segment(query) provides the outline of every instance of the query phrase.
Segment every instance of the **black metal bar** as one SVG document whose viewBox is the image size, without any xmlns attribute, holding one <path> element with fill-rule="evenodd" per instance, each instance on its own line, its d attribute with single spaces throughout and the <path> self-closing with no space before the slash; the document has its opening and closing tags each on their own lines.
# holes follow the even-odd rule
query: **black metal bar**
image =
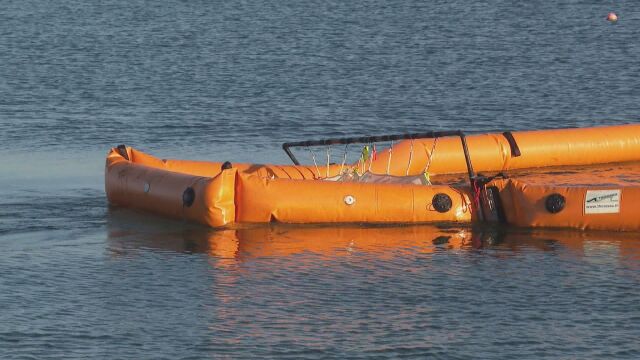
<svg viewBox="0 0 640 360">
<path fill-rule="evenodd" d="M 297 159 L 290 149 L 291 144 L 290 146 L 288 143 L 284 143 L 282 146 L 283 149 L 287 154 L 295 165 L 300 165 L 299 161 Z"/>
<path fill-rule="evenodd" d="M 460 131 L 459 134 L 461 141 L 465 158 L 467 168 L 470 181 L 471 183 L 476 176 L 475 175 L 475 174 L 471 161 L 465 134 L 463 133 L 465 132 Z"/>
<path fill-rule="evenodd" d="M 401 134 L 391 135 L 371 136 L 336 138 L 317 140 L 293 142 L 284 143 L 282 148 L 286 150 L 291 147 L 320 146 L 328 145 L 343 144 L 365 143 L 376 142 L 390 141 L 411 139 L 430 138 L 452 136 L 458 136 L 462 131 L 441 131 L 437 132 L 431 131 L 429 132 L 417 133 Z"/>
</svg>

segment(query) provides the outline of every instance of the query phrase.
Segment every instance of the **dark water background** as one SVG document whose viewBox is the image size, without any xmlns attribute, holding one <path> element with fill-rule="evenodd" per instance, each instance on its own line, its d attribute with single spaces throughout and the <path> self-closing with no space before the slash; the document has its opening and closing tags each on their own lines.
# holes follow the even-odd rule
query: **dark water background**
<svg viewBox="0 0 640 360">
<path fill-rule="evenodd" d="M 640 358 L 640 235 L 600 233 L 581 236 L 572 247 L 562 246 L 566 231 L 528 240 L 512 236 L 489 245 L 451 248 L 425 238 L 424 246 L 379 244 L 371 248 L 338 241 L 332 250 L 285 252 L 264 256 L 242 250 L 230 255 L 207 251 L 207 236 L 185 241 L 187 225 L 109 211 L 104 195 L 102 173 L 107 149 L 122 142 L 163 157 L 260 162 L 286 162 L 280 142 L 318 137 L 462 128 L 469 131 L 510 130 L 633 123 L 640 119 L 640 12 L 637 1 L 296 1 L 53 1 L 1 0 L 0 13 L 0 358 L 220 358 L 282 357 L 303 358 L 349 357 L 530 358 Z M 267 232 L 264 243 L 243 246 L 288 247 Z M 604 18 L 609 11 L 617 11 L 621 21 L 610 25 Z"/>
</svg>

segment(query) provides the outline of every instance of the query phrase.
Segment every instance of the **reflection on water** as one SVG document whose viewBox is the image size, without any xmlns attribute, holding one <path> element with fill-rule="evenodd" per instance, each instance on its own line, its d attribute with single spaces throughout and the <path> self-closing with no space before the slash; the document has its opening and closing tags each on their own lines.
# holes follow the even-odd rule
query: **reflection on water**
<svg viewBox="0 0 640 360">
<path fill-rule="evenodd" d="M 640 233 L 587 232 L 571 230 L 539 230 L 486 227 L 470 227 L 462 225 L 436 226 L 432 225 L 392 226 L 327 225 L 307 226 L 280 224 L 256 225 L 233 229 L 218 230 L 164 219 L 120 208 L 111 208 L 108 217 L 108 238 L 110 247 L 114 254 L 126 253 L 131 250 L 142 249 L 162 250 L 185 253 L 204 253 L 219 259 L 225 259 L 223 263 L 238 262 L 265 257 L 284 257 L 300 254 L 312 254 L 328 257 L 336 257 L 363 254 L 381 260 L 390 259 L 407 253 L 434 254 L 444 251 L 470 251 L 491 250 L 492 254 L 504 255 L 526 251 L 553 252 L 583 258 L 595 253 L 600 260 L 605 253 L 611 261 L 617 261 L 634 263 L 640 261 Z"/>
<path fill-rule="evenodd" d="M 25 198 L 24 204 L 37 202 L 43 209 L 38 213 L 14 203 L 4 217 L 20 215 L 21 233 L 4 236 L 0 283 L 0 357 L 17 358 L 284 358 L 454 358 L 556 359 L 559 352 L 577 358 L 638 358 L 640 283 L 640 242 L 637 234 L 505 229 L 424 226 L 394 227 L 324 226 L 310 227 L 276 225 L 217 231 L 115 207 L 104 214 L 104 198 L 84 195 L 51 199 Z M 46 217 L 59 211 L 61 217 Z"/>
<path fill-rule="evenodd" d="M 579 358 L 638 358 L 637 291 L 640 280 L 640 239 L 638 234 L 566 231 L 420 226 L 303 226 L 271 225 L 228 230 L 214 230 L 113 208 L 108 215 L 108 263 L 127 269 L 127 275 L 139 290 L 125 290 L 147 300 L 148 282 L 166 278 L 171 287 L 152 302 L 176 306 L 204 303 L 192 316 L 195 323 L 206 322 L 208 341 L 199 354 L 229 354 L 233 357 L 376 358 L 516 358 L 555 359 L 558 353 L 575 355 Z M 171 320 L 187 329 L 191 324 L 174 315 Z"/>
</svg>

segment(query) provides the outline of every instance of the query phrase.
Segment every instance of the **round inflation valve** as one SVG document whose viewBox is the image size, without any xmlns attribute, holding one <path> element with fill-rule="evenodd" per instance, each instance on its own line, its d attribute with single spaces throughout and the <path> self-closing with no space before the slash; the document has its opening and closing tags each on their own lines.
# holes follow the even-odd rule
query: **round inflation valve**
<svg viewBox="0 0 640 360">
<path fill-rule="evenodd" d="M 441 213 L 444 213 L 450 210 L 452 206 L 452 200 L 450 196 L 446 194 L 442 193 L 435 194 L 432 200 L 432 205 L 435 210 Z"/>
<path fill-rule="evenodd" d="M 193 203 L 195 199 L 195 192 L 193 188 L 191 187 L 187 187 L 183 193 L 182 198 L 183 202 L 183 206 L 188 207 L 190 207 Z"/>
<path fill-rule="evenodd" d="M 356 200 L 354 196 L 350 195 L 346 195 L 343 200 L 346 205 L 351 205 L 355 204 Z"/>
<path fill-rule="evenodd" d="M 560 194 L 556 193 L 550 195 L 546 198 L 545 205 L 547 211 L 553 214 L 558 213 L 563 210 L 566 204 L 566 200 L 564 196 Z"/>
<path fill-rule="evenodd" d="M 221 166 L 221 170 L 225 170 L 230 169 L 233 167 L 231 162 L 227 161 L 225 161 Z"/>
</svg>

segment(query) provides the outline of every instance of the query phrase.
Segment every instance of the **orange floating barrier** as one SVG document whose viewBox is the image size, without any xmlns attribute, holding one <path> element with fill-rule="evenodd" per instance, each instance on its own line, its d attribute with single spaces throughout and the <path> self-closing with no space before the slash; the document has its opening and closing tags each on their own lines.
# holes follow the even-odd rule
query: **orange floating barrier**
<svg viewBox="0 0 640 360">
<path fill-rule="evenodd" d="M 123 145 L 112 149 L 106 158 L 105 186 L 108 199 L 113 204 L 216 227 L 234 227 L 239 224 L 275 222 L 290 223 L 453 223 L 498 222 L 523 227 L 567 227 L 585 229 L 640 231 L 640 217 L 635 216 L 640 198 L 640 125 L 496 133 L 467 136 L 459 131 L 309 141 L 283 144 L 295 165 L 266 165 L 160 159 Z M 332 163 L 307 165 L 300 165 L 290 148 L 298 146 L 315 146 L 358 143 L 365 144 L 391 142 L 389 147 L 372 151 L 366 144 L 359 161 L 346 164 L 346 153 L 341 164 Z"/>
</svg>

